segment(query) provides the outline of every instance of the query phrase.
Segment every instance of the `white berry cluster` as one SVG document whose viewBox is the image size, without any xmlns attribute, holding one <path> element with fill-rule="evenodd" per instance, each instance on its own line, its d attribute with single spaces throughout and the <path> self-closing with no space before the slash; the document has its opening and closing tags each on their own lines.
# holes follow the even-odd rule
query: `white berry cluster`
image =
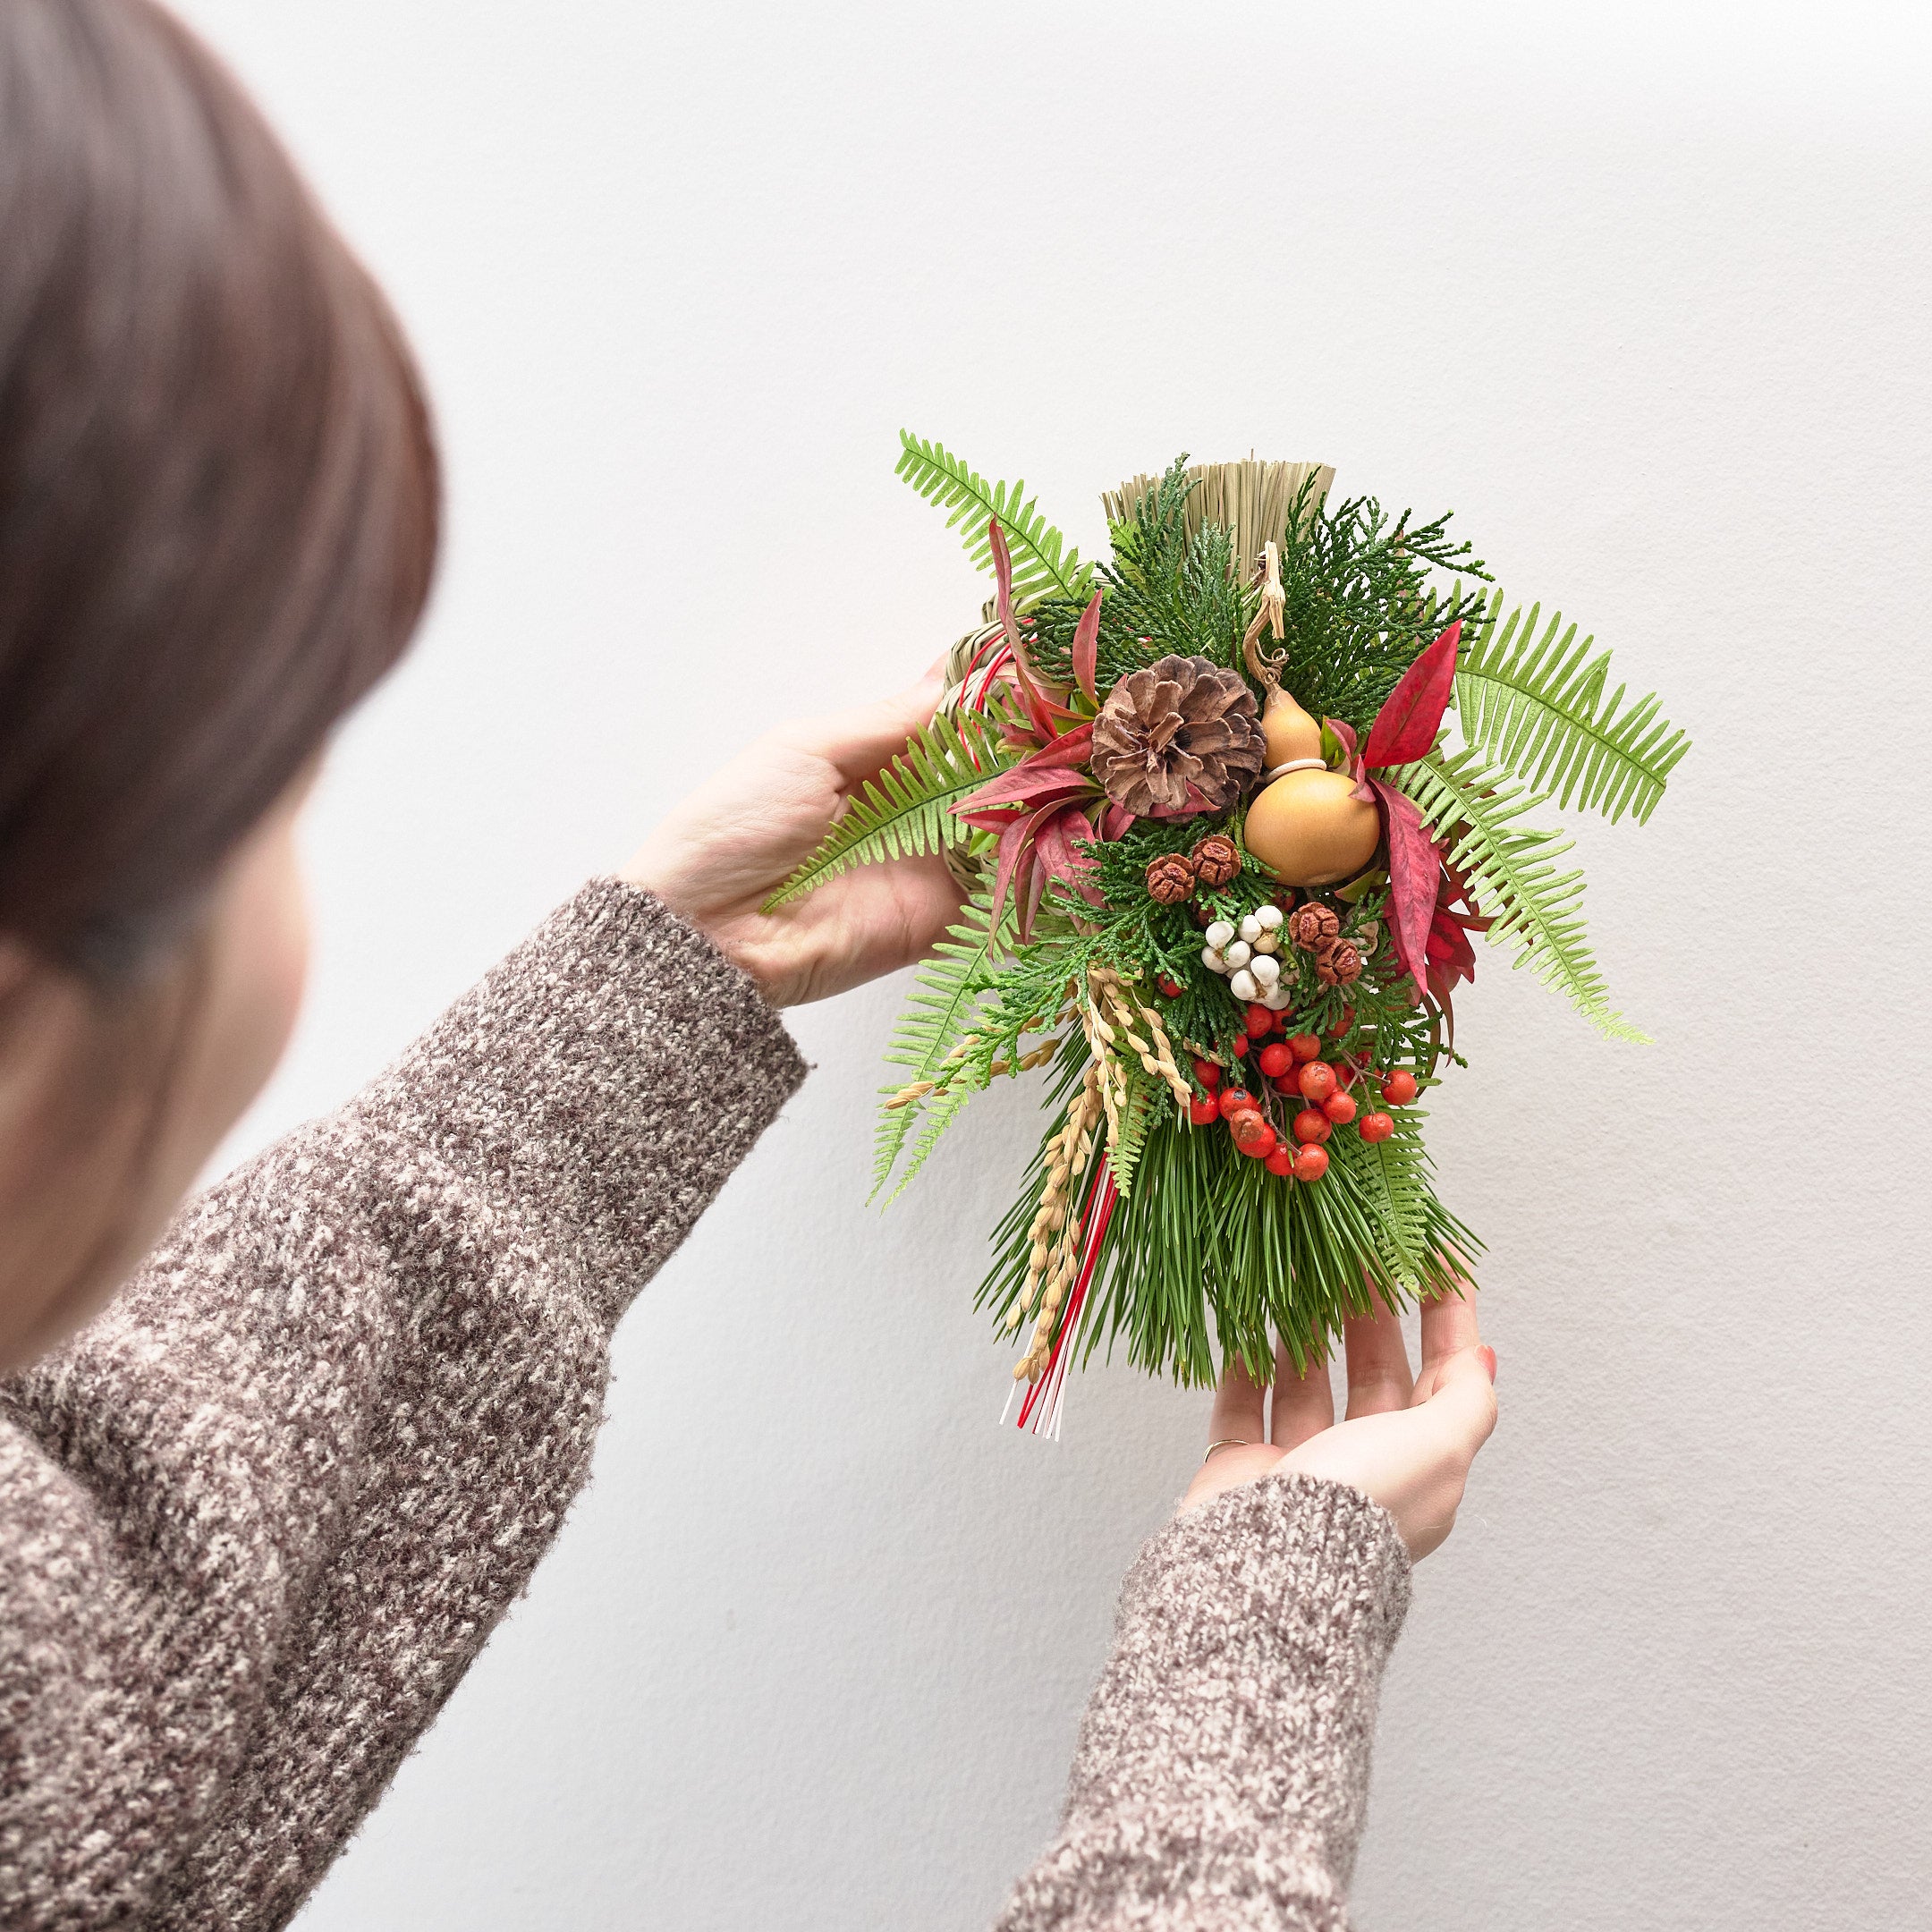
<svg viewBox="0 0 1932 1932">
<path fill-rule="evenodd" d="M 1241 919 L 1238 928 L 1225 920 L 1216 920 L 1206 928 L 1202 962 L 1209 970 L 1228 977 L 1231 993 L 1243 1003 L 1258 1002 L 1270 1011 L 1283 1011 L 1290 1003 L 1292 993 L 1282 982 L 1278 953 L 1284 914 L 1278 906 L 1267 903 Z"/>
</svg>

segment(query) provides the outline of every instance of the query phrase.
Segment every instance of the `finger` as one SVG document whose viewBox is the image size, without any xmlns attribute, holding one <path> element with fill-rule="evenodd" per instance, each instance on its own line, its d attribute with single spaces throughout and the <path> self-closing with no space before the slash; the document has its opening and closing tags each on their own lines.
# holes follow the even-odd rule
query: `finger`
<svg viewBox="0 0 1932 1932">
<path fill-rule="evenodd" d="M 1285 1346 L 1277 1349 L 1276 1377 L 1270 1419 L 1270 1441 L 1284 1449 L 1292 1449 L 1333 1425 L 1335 1419 L 1333 1389 L 1326 1358 L 1310 1358 L 1303 1371 L 1297 1371 Z"/>
<path fill-rule="evenodd" d="M 1352 1318 L 1344 1324 L 1348 1385 L 1347 1417 L 1353 1418 L 1408 1407 L 1413 1386 L 1398 1317 L 1377 1300 L 1375 1314 Z"/>
<path fill-rule="evenodd" d="M 1465 1470 L 1495 1428 L 1497 1415 L 1494 1352 L 1479 1345 L 1461 1352 L 1441 1366 L 1436 1391 L 1420 1411 L 1439 1431 L 1444 1451 Z"/>
<path fill-rule="evenodd" d="M 1238 1360 L 1231 1362 L 1224 1373 L 1211 1411 L 1208 1439 L 1210 1444 L 1234 1442 L 1249 1445 L 1265 1444 L 1267 1437 L 1265 1420 L 1266 1390 L 1252 1379 Z"/>
<path fill-rule="evenodd" d="M 1426 1400 L 1435 1388 L 1440 1370 L 1449 1359 L 1464 1350 L 1479 1345 L 1479 1335 L 1474 1286 L 1461 1280 L 1445 1293 L 1423 1304 L 1420 1320 L 1421 1365 L 1416 1385 L 1415 1400 Z"/>
<path fill-rule="evenodd" d="M 936 663 L 914 684 L 892 696 L 846 711 L 798 721 L 779 729 L 786 741 L 832 764 L 848 786 L 875 776 L 890 759 L 903 750 L 910 737 L 930 721 L 944 689 L 942 667 Z"/>
</svg>

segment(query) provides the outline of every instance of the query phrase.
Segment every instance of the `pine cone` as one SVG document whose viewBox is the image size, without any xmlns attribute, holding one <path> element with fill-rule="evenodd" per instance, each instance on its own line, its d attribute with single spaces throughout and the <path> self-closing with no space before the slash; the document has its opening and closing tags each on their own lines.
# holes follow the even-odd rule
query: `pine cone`
<svg viewBox="0 0 1932 1932">
<path fill-rule="evenodd" d="M 1333 943 L 1339 935 L 1339 920 L 1332 909 L 1309 900 L 1288 916 L 1286 926 L 1292 943 L 1305 950 L 1317 951 Z"/>
<path fill-rule="evenodd" d="M 1196 876 L 1201 884 L 1211 888 L 1218 888 L 1231 882 L 1239 873 L 1241 864 L 1241 852 L 1233 839 L 1224 835 L 1212 835 L 1197 843 L 1191 855 Z"/>
<path fill-rule="evenodd" d="M 1348 985 L 1360 978 L 1363 969 L 1361 958 L 1354 946 L 1344 941 L 1336 941 L 1326 946 L 1317 954 L 1315 964 L 1318 978 L 1325 985 Z"/>
<path fill-rule="evenodd" d="M 1157 858 L 1148 863 L 1146 873 L 1146 887 L 1149 895 L 1162 905 L 1180 904 L 1192 896 L 1196 881 L 1196 868 L 1187 855 L 1172 854 Z"/>
<path fill-rule="evenodd" d="M 1217 666 L 1206 657 L 1168 655 L 1123 678 L 1114 687 L 1093 725 L 1091 772 L 1109 798 L 1136 817 L 1191 809 L 1225 810 L 1258 776 L 1265 761 L 1265 741 L 1254 698 L 1239 673 Z"/>
</svg>

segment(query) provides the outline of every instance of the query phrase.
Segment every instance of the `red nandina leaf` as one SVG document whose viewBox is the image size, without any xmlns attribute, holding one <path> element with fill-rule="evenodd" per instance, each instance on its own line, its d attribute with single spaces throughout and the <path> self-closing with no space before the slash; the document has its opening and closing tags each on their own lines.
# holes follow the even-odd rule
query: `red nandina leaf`
<svg viewBox="0 0 1932 1932">
<path fill-rule="evenodd" d="M 1436 903 L 1440 868 L 1440 852 L 1424 828 L 1416 804 L 1387 782 L 1372 776 L 1368 780 L 1381 808 L 1387 843 L 1390 880 L 1387 913 L 1398 962 L 1421 990 L 1428 986 L 1428 941 Z"/>
<path fill-rule="evenodd" d="M 1178 807 L 1157 807 L 1146 816 L 1164 821 L 1171 821 L 1223 809 L 1218 807 L 1194 784 L 1190 782 L 1183 803 Z"/>
<path fill-rule="evenodd" d="M 1023 646 L 1019 632 L 1012 603 L 1012 570 L 1010 554 L 999 520 L 996 517 L 989 520 L 988 533 L 996 579 L 996 598 L 997 616 L 1008 646 L 1017 657 L 1023 655 Z"/>
<path fill-rule="evenodd" d="M 1096 906 L 1106 902 L 1101 894 L 1089 883 L 1096 863 L 1090 853 L 1080 850 L 1079 842 L 1092 842 L 1097 835 L 1086 812 L 1076 806 L 1065 806 L 1040 815 L 1036 823 L 1035 845 L 1039 869 L 1047 878 L 1078 893 Z"/>
<path fill-rule="evenodd" d="M 1022 944 L 1030 943 L 1034 922 L 1044 897 L 1046 878 L 1038 860 L 1037 841 L 1030 852 L 1025 872 L 1023 886 L 1016 888 L 1019 897 L 1018 936 Z"/>
<path fill-rule="evenodd" d="M 1412 662 L 1381 708 L 1373 724 L 1364 754 L 1368 767 L 1380 768 L 1413 762 L 1433 747 L 1452 691 L 1462 623 L 1458 619 Z"/>
<path fill-rule="evenodd" d="M 1098 703 L 1096 682 L 1098 629 L 1103 592 L 1096 589 L 1077 627 L 1072 648 L 1072 665 L 1078 685 L 1089 699 Z"/>
<path fill-rule="evenodd" d="M 1463 921 L 1446 907 L 1438 904 L 1435 911 L 1428 938 L 1426 950 L 1432 981 L 1439 972 L 1452 987 L 1464 979 L 1472 981 L 1475 976 L 1475 954 L 1468 938 Z"/>
<path fill-rule="evenodd" d="M 1093 722 L 1089 720 L 1060 734 L 1056 739 L 1022 761 L 1026 768 L 1036 769 L 1084 766 L 1090 758 Z"/>
<path fill-rule="evenodd" d="M 1327 729 L 1334 733 L 1344 752 L 1344 769 L 1353 767 L 1357 750 L 1357 737 L 1353 727 L 1343 720 L 1330 717 L 1323 721 Z"/>
<path fill-rule="evenodd" d="M 1030 816 L 1013 818 L 1000 832 L 991 904 L 991 920 L 996 928 L 1009 890 L 1016 888 L 1023 894 L 1028 882 L 1026 875 L 1030 869 L 1030 850 L 1034 819 Z M 1026 923 L 1022 896 L 1022 925 Z"/>
<path fill-rule="evenodd" d="M 1117 803 L 1110 801 L 1104 808 L 1099 823 L 1099 836 L 1103 841 L 1113 842 L 1123 835 L 1135 821 L 1134 815 Z"/>
<path fill-rule="evenodd" d="M 1051 741 L 1058 733 L 1055 718 L 1072 719 L 1073 713 L 1046 698 L 1034 683 L 1026 653 L 1026 646 L 1013 609 L 1011 555 L 997 518 L 989 519 L 988 532 L 995 566 L 997 614 L 1013 661 L 1013 669 L 1025 708 L 1042 741 Z"/>
<path fill-rule="evenodd" d="M 953 814 L 969 824 L 981 824 L 988 815 L 1020 806 L 1035 809 L 1090 795 L 1094 790 L 1091 780 L 1082 772 L 1061 767 L 1038 767 L 1026 761 L 1000 774 L 951 808 Z M 997 829 L 1004 819 L 996 816 L 990 829 Z"/>
</svg>

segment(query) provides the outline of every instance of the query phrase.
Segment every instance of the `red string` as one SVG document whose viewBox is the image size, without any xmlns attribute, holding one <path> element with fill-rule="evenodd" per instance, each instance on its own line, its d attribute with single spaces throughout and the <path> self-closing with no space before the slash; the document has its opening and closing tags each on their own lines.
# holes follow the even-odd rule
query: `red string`
<svg viewBox="0 0 1932 1932">
<path fill-rule="evenodd" d="M 1096 1269 L 1100 1250 L 1119 1195 L 1112 1172 L 1106 1171 L 1102 1183 L 1089 1198 L 1081 1267 L 1046 1369 L 1030 1390 L 1022 1404 L 1016 1426 L 1025 1429 L 1039 1399 L 1063 1379 L 1063 1352 L 1067 1350 Z"/>
</svg>

